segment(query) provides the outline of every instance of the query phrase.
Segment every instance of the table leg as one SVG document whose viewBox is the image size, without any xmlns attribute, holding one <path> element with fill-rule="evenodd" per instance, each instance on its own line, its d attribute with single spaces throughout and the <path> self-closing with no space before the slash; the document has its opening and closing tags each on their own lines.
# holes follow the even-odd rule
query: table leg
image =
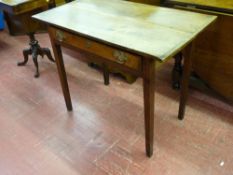
<svg viewBox="0 0 233 175">
<path fill-rule="evenodd" d="M 175 62 L 172 72 L 172 85 L 173 89 L 177 89 L 176 90 L 180 89 L 180 80 L 182 76 L 182 52 L 180 52 L 174 56 Z"/>
<path fill-rule="evenodd" d="M 192 55 L 193 45 L 191 42 L 184 50 L 184 58 L 183 75 L 181 85 L 181 90 L 180 103 L 179 108 L 178 119 L 182 120 L 184 118 L 185 108 L 186 103 L 188 95 L 189 81 L 189 79 L 191 71 Z"/>
<path fill-rule="evenodd" d="M 153 155 L 153 151 L 154 133 L 154 94 L 155 74 L 155 60 L 148 58 L 144 58 L 143 65 L 143 81 L 144 101 L 144 115 L 145 129 L 145 133 L 146 153 L 149 158 L 150 157 Z"/>
<path fill-rule="evenodd" d="M 63 93 L 66 104 L 67 110 L 70 111 L 72 110 L 72 104 L 69 89 L 67 79 L 66 73 L 65 69 L 62 54 L 61 47 L 58 43 L 57 45 L 51 38 L 51 42 L 54 54 L 57 67 L 58 72 Z"/>
<path fill-rule="evenodd" d="M 106 64 L 103 64 L 103 71 L 104 83 L 105 85 L 109 85 L 109 72 L 108 68 Z"/>
</svg>

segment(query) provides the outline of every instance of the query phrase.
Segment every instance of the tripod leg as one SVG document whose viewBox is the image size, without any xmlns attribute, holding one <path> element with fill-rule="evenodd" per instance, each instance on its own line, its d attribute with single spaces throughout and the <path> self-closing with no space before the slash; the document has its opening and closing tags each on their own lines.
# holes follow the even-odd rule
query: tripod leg
<svg viewBox="0 0 233 175">
<path fill-rule="evenodd" d="M 28 61 L 28 55 L 32 54 L 31 49 L 31 48 L 27 49 L 24 49 L 23 51 L 24 61 L 20 62 L 17 63 L 18 66 L 24 66 Z"/>
<path fill-rule="evenodd" d="M 50 61 L 55 62 L 55 61 L 52 56 L 50 51 L 49 48 L 42 48 L 42 52 L 47 56 Z"/>
<path fill-rule="evenodd" d="M 32 58 L 35 66 L 36 68 L 36 72 L 34 76 L 36 78 L 38 78 L 40 74 L 39 75 L 39 70 L 37 58 L 38 57 L 37 53 L 37 49 L 35 50 L 34 51 L 32 55 Z"/>
</svg>

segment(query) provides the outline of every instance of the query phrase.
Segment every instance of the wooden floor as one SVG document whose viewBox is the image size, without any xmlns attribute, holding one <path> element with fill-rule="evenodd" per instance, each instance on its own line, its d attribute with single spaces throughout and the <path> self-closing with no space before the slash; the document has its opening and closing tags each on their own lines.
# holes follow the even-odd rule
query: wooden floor
<svg viewBox="0 0 233 175">
<path fill-rule="evenodd" d="M 122 79 L 112 75 L 110 86 L 104 86 L 102 76 L 98 70 L 89 68 L 85 62 L 72 59 L 72 57 L 83 57 L 82 55 L 66 50 L 64 56 L 73 103 L 74 112 L 67 112 L 57 74 L 55 65 L 46 59 L 39 59 L 41 76 L 38 80 L 33 77 L 35 71 L 31 58 L 25 67 L 17 67 L 16 62 L 22 60 L 22 49 L 26 47 L 28 41 L 26 36 L 10 37 L 6 31 L 0 31 L 0 175 L 126 175 L 233 175 L 233 109 L 230 105 L 191 89 L 186 114 L 184 122 L 177 119 L 179 93 L 171 89 L 170 82 L 172 63 L 171 61 L 161 70 L 157 74 L 155 94 L 155 136 L 154 155 L 150 160 L 145 156 L 144 145 L 142 86 L 141 78 L 131 86 Z M 36 35 L 42 46 L 51 46 L 47 34 Z"/>
</svg>

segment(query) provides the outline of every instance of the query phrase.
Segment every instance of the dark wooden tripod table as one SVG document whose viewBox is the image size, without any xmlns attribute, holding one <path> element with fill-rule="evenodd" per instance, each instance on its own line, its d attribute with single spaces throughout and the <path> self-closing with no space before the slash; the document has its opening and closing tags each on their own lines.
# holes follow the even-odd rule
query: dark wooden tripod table
<svg viewBox="0 0 233 175">
<path fill-rule="evenodd" d="M 212 16 L 146 5 L 124 1 L 94 0 L 78 0 L 48 11 L 32 16 L 34 18 L 44 22 L 49 25 L 49 33 L 54 53 L 61 84 L 66 104 L 68 110 L 72 110 L 72 106 L 62 54 L 61 45 L 78 51 L 96 55 L 96 57 L 89 58 L 101 64 L 110 65 L 114 67 L 143 78 L 145 131 L 146 153 L 149 158 L 153 153 L 154 129 L 154 99 L 155 75 L 156 65 L 164 62 L 184 49 L 185 60 L 179 111 L 178 118 L 183 119 L 188 90 L 188 82 L 191 66 L 192 42 L 198 34 L 217 18 Z"/>
<path fill-rule="evenodd" d="M 40 24 L 36 21 L 33 21 L 31 18 L 32 15 L 47 9 L 49 5 L 50 6 L 55 6 L 53 3 L 56 1 L 36 0 L 0 0 L 0 10 L 2 10 L 7 13 L 9 13 L 15 15 L 19 17 L 20 21 L 19 21 L 21 26 L 26 32 L 29 37 L 30 41 L 29 44 L 29 48 L 23 50 L 24 61 L 20 62 L 18 62 L 18 66 L 22 66 L 26 64 L 28 60 L 29 55 L 31 55 L 35 66 L 36 67 L 35 78 L 39 77 L 39 68 L 37 59 L 39 55 L 43 57 L 46 55 L 50 61 L 54 62 L 54 59 L 53 59 L 50 51 L 49 48 L 42 48 L 39 44 L 37 40 L 35 38 L 35 33 L 39 27 Z"/>
</svg>

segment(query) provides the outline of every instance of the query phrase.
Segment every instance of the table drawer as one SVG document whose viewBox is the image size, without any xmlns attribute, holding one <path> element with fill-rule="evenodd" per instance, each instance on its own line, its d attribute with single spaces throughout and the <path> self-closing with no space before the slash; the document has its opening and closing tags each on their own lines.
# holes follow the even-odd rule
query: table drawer
<svg viewBox="0 0 233 175">
<path fill-rule="evenodd" d="M 84 51 L 86 51 L 99 56 L 106 59 L 125 66 L 132 69 L 136 70 L 140 70 L 141 68 L 141 57 L 138 56 L 127 52 L 122 51 L 110 46 L 83 37 L 67 32 L 62 31 L 58 29 L 50 27 L 50 34 L 53 35 L 53 39 L 54 38 L 61 43 L 67 44 L 75 47 Z"/>
</svg>

